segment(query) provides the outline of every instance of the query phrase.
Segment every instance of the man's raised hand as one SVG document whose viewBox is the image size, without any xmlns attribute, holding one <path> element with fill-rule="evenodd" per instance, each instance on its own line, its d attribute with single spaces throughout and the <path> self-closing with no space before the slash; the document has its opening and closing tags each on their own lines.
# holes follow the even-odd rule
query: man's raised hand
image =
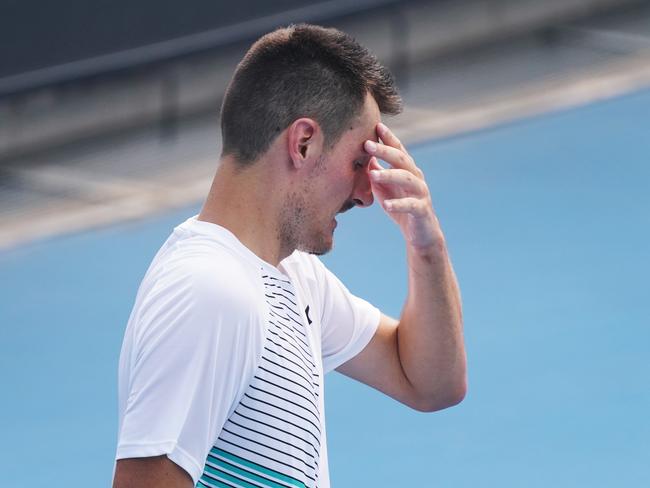
<svg viewBox="0 0 650 488">
<path fill-rule="evenodd" d="M 368 140 L 364 144 L 365 151 L 372 156 L 370 163 L 370 178 L 374 195 L 387 213 L 400 227 L 405 238 L 415 251 L 425 253 L 439 247 L 445 241 L 438 221 L 432 206 L 429 190 L 423 174 L 398 138 L 384 124 L 379 123 L 376 130 L 380 143 Z M 381 159 L 391 166 L 385 170 L 376 159 Z"/>
</svg>

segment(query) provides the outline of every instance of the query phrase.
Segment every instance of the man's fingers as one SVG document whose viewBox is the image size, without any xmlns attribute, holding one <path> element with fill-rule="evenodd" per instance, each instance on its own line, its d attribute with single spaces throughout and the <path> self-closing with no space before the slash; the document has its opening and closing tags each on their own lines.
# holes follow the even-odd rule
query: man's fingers
<svg viewBox="0 0 650 488">
<path fill-rule="evenodd" d="M 369 168 L 371 171 L 374 170 L 382 170 L 384 169 L 378 161 L 376 157 L 374 157 L 374 156 L 370 158 L 369 163 Z"/>
<path fill-rule="evenodd" d="M 394 187 L 403 191 L 407 194 L 414 196 L 425 197 L 428 193 L 428 189 L 426 183 L 411 172 L 401 169 L 371 169 L 370 176 L 373 182 L 383 185 Z"/>
<path fill-rule="evenodd" d="M 377 126 L 377 133 L 383 143 L 389 146 L 405 151 L 405 149 L 401 142 L 387 126 L 380 122 Z"/>
<path fill-rule="evenodd" d="M 410 214 L 416 217 L 424 217 L 429 212 L 429 208 L 425 201 L 421 199 L 412 197 L 405 197 L 407 198 L 392 199 L 383 201 L 384 207 L 388 212 L 393 213 Z"/>
<path fill-rule="evenodd" d="M 410 156 L 405 151 L 383 144 L 368 140 L 367 140 L 364 145 L 366 152 L 371 155 L 383 160 L 395 168 L 403 169 L 417 175 L 421 173 Z"/>
</svg>

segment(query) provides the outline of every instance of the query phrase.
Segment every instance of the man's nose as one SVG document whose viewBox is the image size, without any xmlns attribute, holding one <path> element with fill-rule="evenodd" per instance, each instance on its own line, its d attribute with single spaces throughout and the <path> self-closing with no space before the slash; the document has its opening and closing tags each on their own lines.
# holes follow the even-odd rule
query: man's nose
<svg viewBox="0 0 650 488">
<path fill-rule="evenodd" d="M 373 204 L 374 198 L 372 191 L 370 179 L 369 168 L 367 165 L 363 171 L 360 171 L 355 179 L 355 184 L 352 198 L 356 205 L 362 207 L 367 207 Z"/>
</svg>

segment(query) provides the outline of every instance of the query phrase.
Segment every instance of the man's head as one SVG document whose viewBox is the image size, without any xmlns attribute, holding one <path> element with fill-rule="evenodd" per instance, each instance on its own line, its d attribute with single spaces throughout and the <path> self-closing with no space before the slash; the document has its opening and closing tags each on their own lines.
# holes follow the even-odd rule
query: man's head
<svg viewBox="0 0 650 488">
<path fill-rule="evenodd" d="M 328 146 L 333 146 L 354 117 L 362 110 L 367 92 L 371 94 L 382 114 L 398 114 L 401 110 L 401 99 L 389 71 L 379 63 L 375 57 L 348 35 L 337 30 L 302 24 L 277 30 L 262 37 L 252 46 L 238 66 L 224 97 L 221 113 L 221 125 L 224 156 L 231 155 L 242 165 L 251 164 L 265 153 L 277 136 L 296 120 L 302 117 L 312 118 L 319 123 Z"/>
<path fill-rule="evenodd" d="M 223 157 L 229 157 L 239 169 L 266 168 L 274 177 L 265 179 L 262 186 L 274 185 L 264 191 L 273 192 L 276 196 L 271 214 L 275 214 L 281 254 L 285 256 L 297 249 L 321 255 L 332 248 L 336 214 L 357 205 L 370 205 L 373 201 L 368 170 L 370 157 L 362 148 L 366 139 L 377 140 L 376 127 L 383 113 L 392 115 L 401 112 L 401 99 L 389 71 L 351 37 L 337 30 L 308 25 L 298 25 L 277 30 L 264 36 L 253 45 L 239 65 L 225 95 L 221 115 L 223 142 Z"/>
</svg>

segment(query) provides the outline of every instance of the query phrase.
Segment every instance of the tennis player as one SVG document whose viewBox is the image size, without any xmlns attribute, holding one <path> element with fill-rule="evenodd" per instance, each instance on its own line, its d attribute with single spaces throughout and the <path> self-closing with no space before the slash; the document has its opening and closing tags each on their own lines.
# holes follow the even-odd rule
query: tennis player
<svg viewBox="0 0 650 488">
<path fill-rule="evenodd" d="M 119 429 L 113 487 L 329 487 L 324 404 L 324 374 L 335 370 L 375 388 L 418 411 L 435 411 L 460 403 L 466 392 L 466 363 L 462 332 L 462 312 L 458 286 L 423 174 L 395 134 L 381 122 L 381 115 L 399 113 L 402 102 L 391 75 L 365 48 L 340 31 L 305 24 L 275 30 L 258 40 L 239 63 L 224 98 L 221 113 L 223 150 L 214 181 L 200 214 L 178 225 L 156 255 L 139 288 L 125 334 L 119 365 Z M 337 214 L 355 207 L 368 207 L 375 199 L 402 231 L 407 252 L 408 295 L 399 321 L 383 314 L 374 306 L 353 294 L 315 257 L 332 249 Z M 368 251 L 368 260 L 388 259 Z"/>
</svg>

